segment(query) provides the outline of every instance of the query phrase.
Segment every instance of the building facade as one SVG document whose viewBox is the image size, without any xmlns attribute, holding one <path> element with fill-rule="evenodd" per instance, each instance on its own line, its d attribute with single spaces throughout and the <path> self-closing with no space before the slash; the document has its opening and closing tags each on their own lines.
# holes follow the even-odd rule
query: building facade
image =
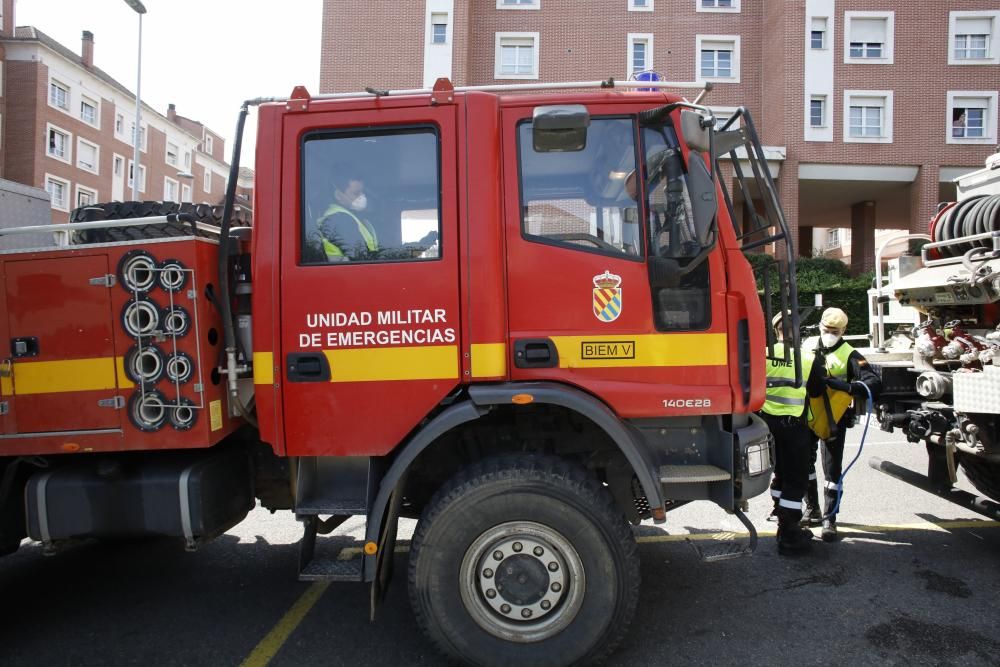
<svg viewBox="0 0 1000 667">
<path fill-rule="evenodd" d="M 0 15 L 0 178 L 43 188 L 51 194 L 52 222 L 65 222 L 73 209 L 97 202 L 132 200 L 133 177 L 137 176 L 137 199 L 218 204 L 223 198 L 229 170 L 224 158 L 225 145 L 221 137 L 198 123 L 178 115 L 172 104 L 166 116 L 143 104 L 139 136 L 140 150 L 138 171 L 133 163 L 136 95 L 95 65 L 95 36 L 83 30 L 79 55 L 36 28 L 15 25 L 15 0 L 2 0 Z"/>
<path fill-rule="evenodd" d="M 320 92 L 427 87 L 443 75 L 458 85 L 622 79 L 644 70 L 656 71 L 667 81 L 712 82 L 714 88 L 705 101 L 721 116 L 742 105 L 751 111 L 771 164 L 800 255 L 827 253 L 849 257 L 856 272 L 872 268 L 876 230 L 924 231 L 939 201 L 954 198 L 953 178 L 981 167 L 998 142 L 998 89 L 1000 85 L 1000 10 L 995 0 L 948 0 L 936 3 L 889 0 L 408 0 L 397 3 L 352 3 L 345 0 L 324 0 Z"/>
</svg>

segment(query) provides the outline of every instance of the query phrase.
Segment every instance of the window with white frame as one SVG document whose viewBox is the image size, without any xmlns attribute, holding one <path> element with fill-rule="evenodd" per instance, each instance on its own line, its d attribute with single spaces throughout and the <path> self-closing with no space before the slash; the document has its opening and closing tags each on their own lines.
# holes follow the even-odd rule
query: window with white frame
<svg viewBox="0 0 1000 667">
<path fill-rule="evenodd" d="M 826 247 L 828 249 L 832 249 L 839 248 L 842 243 L 839 228 L 832 228 L 827 230 Z"/>
<path fill-rule="evenodd" d="M 740 36 L 718 36 L 696 35 L 696 43 L 698 55 L 697 76 L 699 81 L 707 80 L 738 83 L 740 79 Z"/>
<path fill-rule="evenodd" d="M 448 13 L 431 13 L 431 40 L 433 44 L 447 44 Z"/>
<path fill-rule="evenodd" d="M 98 104 L 95 100 L 82 96 L 80 106 L 80 117 L 82 121 L 92 126 L 98 126 Z"/>
<path fill-rule="evenodd" d="M 113 158 L 113 175 L 117 178 L 121 176 L 124 164 L 124 159 L 120 156 L 116 154 Z"/>
<path fill-rule="evenodd" d="M 654 0 L 628 0 L 628 11 L 653 11 L 654 7 Z"/>
<path fill-rule="evenodd" d="M 178 166 L 178 158 L 179 148 L 175 143 L 167 142 L 166 147 L 166 153 L 165 160 L 167 164 L 174 166 Z"/>
<path fill-rule="evenodd" d="M 993 144 L 997 137 L 997 125 L 998 91 L 947 91 L 948 119 L 949 124 L 947 143 L 958 144 Z"/>
<path fill-rule="evenodd" d="M 119 136 L 124 136 L 125 119 L 123 114 L 117 112 L 115 120 L 115 134 Z"/>
<path fill-rule="evenodd" d="M 850 11 L 845 13 L 844 63 L 852 63 L 893 64 L 894 12 Z"/>
<path fill-rule="evenodd" d="M 77 208 L 89 206 L 98 203 L 98 191 L 83 186 L 77 185 L 77 194 L 75 206 Z"/>
<path fill-rule="evenodd" d="M 139 134 L 139 143 L 141 151 L 146 151 L 146 143 L 147 127 L 141 127 Z M 130 130 L 129 143 L 134 146 L 135 136 L 136 136 L 135 129 L 135 124 L 133 121 L 130 125 Z"/>
<path fill-rule="evenodd" d="M 191 153 L 188 151 L 184 151 L 184 169 L 190 169 L 191 165 Z"/>
<path fill-rule="evenodd" d="M 70 99 L 69 86 L 53 79 L 49 84 L 49 104 L 65 111 L 69 111 L 69 101 Z"/>
<path fill-rule="evenodd" d="M 952 11 L 949 15 L 949 52 L 948 63 L 954 65 L 969 65 L 1000 64 L 1000 10 L 987 10 L 985 11 Z"/>
<path fill-rule="evenodd" d="M 47 127 L 47 154 L 48 156 L 67 163 L 71 163 L 71 151 L 70 144 L 72 137 L 70 133 L 50 124 Z"/>
<path fill-rule="evenodd" d="M 175 180 L 165 176 L 164 182 L 163 199 L 165 201 L 178 201 L 178 195 L 179 183 Z"/>
<path fill-rule="evenodd" d="M 540 9 L 540 0 L 497 0 L 496 9 Z"/>
<path fill-rule="evenodd" d="M 824 17 L 815 17 L 811 19 L 810 42 L 810 48 L 820 50 L 827 48 L 827 32 L 828 18 Z"/>
<path fill-rule="evenodd" d="M 696 10 L 700 12 L 740 12 L 740 0 L 696 0 Z"/>
<path fill-rule="evenodd" d="M 652 56 L 653 34 L 644 34 L 628 33 L 628 71 L 630 75 L 653 69 Z"/>
<path fill-rule="evenodd" d="M 211 193 L 212 177 L 212 171 L 206 168 L 203 175 L 203 189 L 205 193 Z"/>
<path fill-rule="evenodd" d="M 77 167 L 89 172 L 96 174 L 98 173 L 99 157 L 99 147 L 95 144 L 78 137 L 77 146 L 77 157 L 76 161 Z"/>
<path fill-rule="evenodd" d="M 191 186 L 186 184 L 181 184 L 181 202 L 192 202 L 192 190 Z"/>
<path fill-rule="evenodd" d="M 827 125 L 826 120 L 826 96 L 810 96 L 809 122 L 811 127 L 824 127 Z"/>
<path fill-rule="evenodd" d="M 146 167 L 140 164 L 138 170 L 138 186 L 137 190 L 140 192 L 145 192 L 146 186 Z M 127 188 L 133 188 L 133 177 L 135 172 L 134 163 L 131 159 L 128 163 L 128 171 Z"/>
<path fill-rule="evenodd" d="M 495 44 L 495 79 L 539 79 L 538 58 L 538 47 L 539 33 L 496 33 Z"/>
<path fill-rule="evenodd" d="M 206 154 L 213 154 L 214 144 L 213 137 L 206 133 L 204 144 Z"/>
<path fill-rule="evenodd" d="M 51 204 L 52 208 L 62 211 L 69 211 L 70 181 L 46 174 L 45 189 L 50 194 Z"/>
<path fill-rule="evenodd" d="M 844 129 L 843 138 L 844 142 L 867 143 L 892 143 L 893 91 L 866 91 L 844 90 Z"/>
</svg>

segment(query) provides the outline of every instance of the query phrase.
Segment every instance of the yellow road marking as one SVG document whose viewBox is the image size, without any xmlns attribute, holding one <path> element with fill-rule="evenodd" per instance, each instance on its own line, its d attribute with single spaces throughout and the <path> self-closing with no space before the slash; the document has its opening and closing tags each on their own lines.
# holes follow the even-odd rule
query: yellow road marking
<svg viewBox="0 0 1000 667">
<path fill-rule="evenodd" d="M 247 658 L 241 663 L 241 667 L 263 667 L 269 663 L 330 585 L 329 582 L 315 582 L 302 594 L 289 610 L 272 629 L 258 644 Z"/>
</svg>

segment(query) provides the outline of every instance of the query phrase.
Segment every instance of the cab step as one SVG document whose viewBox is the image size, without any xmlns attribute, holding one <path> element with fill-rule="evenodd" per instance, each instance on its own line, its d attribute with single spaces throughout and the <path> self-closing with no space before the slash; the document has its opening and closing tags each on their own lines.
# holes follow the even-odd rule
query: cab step
<svg viewBox="0 0 1000 667">
<path fill-rule="evenodd" d="M 698 544 L 689 538 L 687 542 L 695 551 L 703 562 L 717 562 L 739 558 L 751 555 L 756 549 L 758 542 L 758 535 L 752 523 L 740 509 L 735 509 L 734 514 L 747 529 L 749 534 L 746 541 L 735 539 L 724 539 L 714 540 L 704 544 Z"/>
<path fill-rule="evenodd" d="M 299 516 L 304 525 L 304 534 L 300 544 L 299 563 L 299 581 L 323 581 L 364 582 L 364 558 L 359 553 L 351 558 L 342 558 L 345 549 L 357 546 L 355 542 L 347 542 L 343 536 L 339 539 L 335 537 L 322 539 L 317 545 L 317 534 L 327 533 L 350 517 L 344 516 L 331 517 L 324 521 L 313 515 Z"/>
<path fill-rule="evenodd" d="M 359 555 L 349 560 L 341 560 L 337 558 L 314 558 L 299 572 L 299 581 L 322 581 L 363 582 L 363 557 Z"/>
<path fill-rule="evenodd" d="M 704 464 L 695 465 L 664 465 L 659 468 L 660 482 L 666 484 L 703 483 L 729 480 L 733 477 L 730 472 L 716 466 Z"/>
</svg>

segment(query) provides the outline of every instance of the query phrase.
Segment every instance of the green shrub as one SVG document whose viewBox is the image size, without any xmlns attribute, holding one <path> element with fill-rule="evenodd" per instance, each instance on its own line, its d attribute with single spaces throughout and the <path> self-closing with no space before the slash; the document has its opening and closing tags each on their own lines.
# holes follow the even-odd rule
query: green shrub
<svg viewBox="0 0 1000 667">
<path fill-rule="evenodd" d="M 871 286 L 874 273 L 868 273 L 855 277 L 850 276 L 849 267 L 837 259 L 821 258 L 798 258 L 796 262 L 796 280 L 800 307 L 813 304 L 816 294 L 823 294 L 823 307 L 839 307 L 849 316 L 848 335 L 868 333 L 868 316 L 867 291 Z M 765 271 L 771 271 L 770 284 L 773 299 L 777 298 L 778 283 L 776 262 L 771 256 L 758 253 L 747 253 L 746 256 L 752 267 L 757 281 L 757 289 L 763 295 Z M 804 320 L 802 324 L 814 324 L 818 322 L 821 309 Z"/>
</svg>

